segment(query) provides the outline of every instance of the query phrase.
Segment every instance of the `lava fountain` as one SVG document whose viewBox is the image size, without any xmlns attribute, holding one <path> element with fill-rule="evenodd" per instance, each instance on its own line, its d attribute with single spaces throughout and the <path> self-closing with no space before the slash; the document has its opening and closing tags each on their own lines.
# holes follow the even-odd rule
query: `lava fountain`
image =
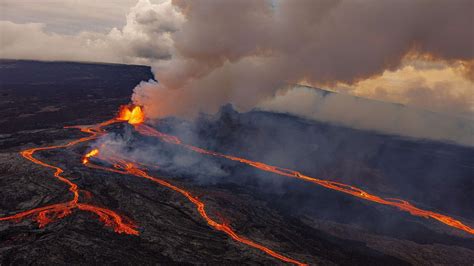
<svg viewBox="0 0 474 266">
<path fill-rule="evenodd" d="M 117 120 L 123 121 L 127 121 L 129 124 L 136 125 L 143 123 L 145 119 L 145 115 L 141 107 L 140 106 L 128 105 L 124 105 L 120 107 L 119 112 L 117 118 Z"/>
</svg>

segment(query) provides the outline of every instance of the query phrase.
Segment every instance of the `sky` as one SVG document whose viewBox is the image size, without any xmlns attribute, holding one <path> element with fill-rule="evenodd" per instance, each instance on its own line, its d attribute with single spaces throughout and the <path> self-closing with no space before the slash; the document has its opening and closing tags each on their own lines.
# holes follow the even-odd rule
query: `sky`
<svg viewBox="0 0 474 266">
<path fill-rule="evenodd" d="M 114 27 L 121 27 L 125 25 L 125 16 L 136 3 L 136 0 L 103 0 L 99 1 L 91 0 L 1 0 L 0 5 L 1 9 L 0 14 L 0 20 L 10 21 L 16 23 L 41 23 L 45 24 L 45 31 L 69 35 L 76 34 L 82 31 L 92 31 L 105 33 L 110 31 Z"/>
<path fill-rule="evenodd" d="M 151 116 L 158 117 L 173 115 L 191 116 L 201 112 L 214 112 L 222 105 L 231 101 L 242 112 L 263 105 L 284 110 L 289 108 L 270 102 L 278 98 L 277 102 L 287 104 L 306 100 L 295 98 L 306 94 L 290 93 L 284 84 L 304 84 L 371 99 L 402 104 L 431 111 L 470 118 L 474 112 L 474 0 L 401 0 L 397 1 L 381 0 L 240 0 L 228 1 L 202 0 L 198 1 L 180 0 L 1 0 L 0 5 L 0 58 L 105 62 L 150 65 L 159 83 L 143 83 L 136 87 L 133 100 L 148 107 Z M 287 93 L 289 100 L 281 100 Z"/>
<path fill-rule="evenodd" d="M 169 57 L 169 50 L 170 42 L 169 37 L 155 31 L 153 21 L 145 21 L 148 16 L 165 23 L 170 19 L 168 15 L 171 3 L 158 0 L 149 1 L 125 0 L 106 0 L 102 1 L 86 0 L 39 0 L 33 1 L 17 0 L 2 0 L 0 15 L 0 58 L 51 60 L 86 61 L 141 64 L 149 64 L 158 58 Z"/>
</svg>

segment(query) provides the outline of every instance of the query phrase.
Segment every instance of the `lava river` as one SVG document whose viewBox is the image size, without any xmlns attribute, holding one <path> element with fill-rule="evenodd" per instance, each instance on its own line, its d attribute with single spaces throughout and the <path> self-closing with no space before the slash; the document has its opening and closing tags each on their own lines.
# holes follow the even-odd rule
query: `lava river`
<svg viewBox="0 0 474 266">
<path fill-rule="evenodd" d="M 149 175 L 143 167 L 139 167 L 136 162 L 130 162 L 117 156 L 109 156 L 107 157 L 101 156 L 99 149 L 93 149 L 85 155 L 82 161 L 84 165 L 93 168 L 126 175 L 131 175 L 147 179 L 181 194 L 189 201 L 194 204 L 196 209 L 201 217 L 205 220 L 208 225 L 214 229 L 222 232 L 226 234 L 235 241 L 259 250 L 281 261 L 298 265 L 307 265 L 304 263 L 283 255 L 265 246 L 251 240 L 236 233 L 227 222 L 218 222 L 209 216 L 207 212 L 205 203 L 184 188 L 174 185 L 162 179 Z M 143 112 L 139 106 L 131 107 L 122 106 L 117 117 L 118 120 L 124 121 L 136 126 L 142 125 L 144 118 Z M 94 164 L 90 161 L 93 157 L 102 161 L 106 162 L 115 168 L 106 167 L 101 165 Z"/>
<path fill-rule="evenodd" d="M 264 171 L 309 182 L 362 199 L 379 204 L 395 207 L 416 216 L 434 219 L 453 228 L 459 229 L 470 234 L 474 234 L 474 229 L 451 217 L 435 212 L 421 209 L 404 200 L 376 196 L 356 187 L 341 183 L 311 177 L 294 170 L 282 168 L 255 161 L 207 150 L 184 143 L 178 138 L 161 132 L 143 123 L 145 119 L 144 113 L 139 106 L 122 106 L 117 118 L 92 126 L 71 126 L 91 135 L 70 142 L 63 145 L 58 145 L 28 149 L 20 152 L 23 157 L 40 166 L 54 170 L 54 177 L 67 185 L 72 197 L 70 201 L 54 204 L 17 213 L 12 215 L 0 217 L 0 221 L 19 221 L 25 218 L 32 217 L 42 228 L 51 222 L 69 215 L 76 209 L 91 212 L 97 215 L 101 221 L 118 233 L 138 235 L 137 226 L 128 219 L 111 210 L 93 205 L 80 202 L 81 189 L 76 184 L 63 175 L 63 169 L 35 158 L 34 153 L 42 151 L 67 148 L 84 142 L 93 140 L 106 133 L 104 127 L 120 122 L 127 122 L 133 125 L 136 131 L 143 135 L 158 138 L 162 141 L 180 146 L 198 153 L 223 158 L 245 164 Z M 98 148 L 88 152 L 82 159 L 82 163 L 91 168 L 127 175 L 132 175 L 149 180 L 174 191 L 180 194 L 195 206 L 198 213 L 211 228 L 226 234 L 232 239 L 240 243 L 259 250 L 271 256 L 284 262 L 300 265 L 304 265 L 304 263 L 286 256 L 236 233 L 227 222 L 218 222 L 207 213 L 205 203 L 186 189 L 177 186 L 163 179 L 152 176 L 147 172 L 145 165 L 138 162 L 132 162 L 118 156 L 103 156 Z M 98 164 L 91 162 L 92 157 L 102 164 Z"/>
<path fill-rule="evenodd" d="M 188 191 L 183 188 L 174 185 L 162 179 L 149 175 L 144 169 L 140 168 L 133 162 L 129 162 L 123 159 L 100 156 L 99 151 L 100 150 L 94 149 L 86 155 L 83 161 L 85 165 L 93 168 L 126 175 L 132 175 L 144 178 L 163 186 L 181 194 L 189 201 L 194 204 L 200 216 L 206 221 L 209 226 L 218 231 L 220 231 L 226 234 L 234 240 L 238 242 L 257 249 L 273 257 L 282 261 L 299 265 L 305 265 L 305 264 L 276 252 L 269 248 L 255 242 L 238 234 L 232 229 L 228 223 L 224 222 L 218 222 L 210 217 L 207 213 L 205 203 Z M 94 164 L 90 162 L 90 157 L 95 157 L 114 166 L 114 168 L 107 167 L 100 165 Z"/>
<path fill-rule="evenodd" d="M 20 221 L 29 217 L 38 222 L 39 226 L 43 227 L 56 220 L 68 216 L 73 210 L 78 209 L 96 214 L 105 225 L 111 227 L 115 232 L 135 235 L 139 235 L 135 225 L 130 220 L 123 217 L 110 209 L 79 202 L 80 196 L 80 191 L 77 184 L 62 175 L 64 171 L 62 168 L 49 164 L 34 157 L 36 152 L 58 149 L 68 148 L 83 142 L 89 141 L 95 139 L 104 133 L 102 127 L 118 122 L 119 120 L 113 119 L 104 122 L 97 125 L 80 127 L 82 126 L 70 127 L 79 129 L 83 132 L 91 135 L 89 136 L 74 140 L 63 145 L 57 145 L 28 149 L 20 152 L 21 156 L 36 164 L 46 168 L 54 170 L 54 177 L 67 185 L 72 195 L 72 199 L 66 202 L 49 205 L 20 212 L 12 215 L 4 216 L 0 217 L 0 221 Z"/>
<path fill-rule="evenodd" d="M 435 212 L 421 209 L 404 200 L 393 198 L 385 198 L 375 195 L 353 186 L 337 182 L 320 179 L 308 176 L 294 170 L 282 168 L 243 158 L 237 157 L 203 149 L 198 147 L 183 143 L 179 138 L 161 132 L 145 124 L 136 124 L 135 129 L 141 134 L 158 138 L 168 143 L 179 145 L 195 152 L 199 153 L 223 158 L 239 162 L 264 171 L 309 182 L 359 198 L 376 203 L 395 207 L 412 215 L 427 218 L 431 218 L 449 226 L 455 228 L 462 230 L 470 234 L 474 234 L 474 229 L 458 220 L 452 217 Z"/>
<path fill-rule="evenodd" d="M 20 212 L 10 215 L 0 217 L 0 221 L 13 221 L 17 222 L 30 217 L 38 223 L 41 228 L 52 222 L 67 216 L 71 214 L 75 209 L 91 212 L 97 215 L 102 222 L 107 226 L 112 228 L 115 232 L 135 235 L 139 234 L 137 226 L 128 219 L 121 216 L 112 210 L 80 202 L 80 190 L 77 184 L 62 175 L 65 171 L 61 168 L 47 163 L 34 157 L 34 153 L 43 151 L 68 148 L 81 143 L 93 140 L 107 133 L 103 128 L 114 123 L 121 122 L 127 122 L 133 125 L 138 125 L 142 123 L 144 119 L 143 113 L 139 105 L 132 108 L 126 106 L 122 106 L 117 117 L 93 126 L 79 126 L 67 127 L 80 129 L 82 132 L 90 134 L 89 136 L 77 139 L 62 145 L 55 145 L 29 149 L 19 152 L 23 157 L 36 164 L 46 168 L 54 170 L 53 176 L 60 181 L 68 185 L 69 190 L 72 195 L 72 199 L 66 202 L 49 205 Z M 211 227 L 216 230 L 224 233 L 234 240 L 238 242 L 261 251 L 276 259 L 297 265 L 306 265 L 306 264 L 281 254 L 263 245 L 257 243 L 236 233 L 227 222 L 218 222 L 209 216 L 206 210 L 205 203 L 188 191 L 183 188 L 178 187 L 164 180 L 151 176 L 143 169 L 138 167 L 144 165 L 137 162 L 129 162 L 119 159 L 111 158 L 107 161 L 115 167 L 113 168 L 93 164 L 89 161 L 93 157 L 104 159 L 100 157 L 98 149 L 93 149 L 86 154 L 82 159 L 82 163 L 92 168 L 123 174 L 145 178 L 168 188 L 183 195 L 188 200 L 194 204 L 199 214 L 207 223 Z"/>
</svg>

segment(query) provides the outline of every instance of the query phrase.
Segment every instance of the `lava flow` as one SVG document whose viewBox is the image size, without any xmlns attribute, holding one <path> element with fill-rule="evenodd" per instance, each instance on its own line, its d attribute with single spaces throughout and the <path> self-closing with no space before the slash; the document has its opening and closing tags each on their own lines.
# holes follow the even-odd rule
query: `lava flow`
<svg viewBox="0 0 474 266">
<path fill-rule="evenodd" d="M 31 216 L 42 228 L 51 222 L 69 215 L 76 209 L 95 213 L 106 226 L 112 227 L 115 232 L 128 234 L 139 235 L 135 225 L 113 211 L 105 208 L 79 202 L 80 196 L 78 185 L 62 175 L 64 171 L 62 168 L 49 164 L 34 157 L 35 152 L 70 147 L 80 143 L 92 140 L 106 133 L 103 127 L 118 122 L 129 122 L 141 134 L 158 138 L 165 142 L 178 145 L 198 153 L 219 157 L 238 162 L 269 172 L 314 183 L 329 189 L 341 192 L 376 203 L 392 206 L 416 216 L 435 219 L 451 227 L 460 229 L 474 235 L 474 229 L 451 217 L 431 211 L 421 209 L 404 200 L 384 198 L 370 194 L 362 189 L 341 183 L 319 179 L 304 175 L 294 170 L 282 168 L 242 158 L 207 150 L 184 143 L 178 138 L 161 132 L 149 126 L 143 124 L 145 116 L 140 106 L 121 106 L 118 117 L 93 126 L 86 127 L 76 126 L 68 128 L 77 128 L 90 135 L 70 142 L 63 145 L 57 145 L 28 149 L 20 152 L 23 157 L 38 165 L 54 170 L 54 177 L 63 183 L 67 184 L 72 195 L 72 199 L 67 202 L 54 204 L 21 212 L 10 216 L 0 217 L 0 221 L 17 221 Z M 149 175 L 146 171 L 144 165 L 137 162 L 128 161 L 116 156 L 105 157 L 100 154 L 100 149 L 92 149 L 82 159 L 82 163 L 89 167 L 126 175 L 132 175 L 150 180 L 181 194 L 195 206 L 197 211 L 210 227 L 226 234 L 235 241 L 257 249 L 281 261 L 300 265 L 304 265 L 303 263 L 283 255 L 238 234 L 225 222 L 218 222 L 209 216 L 204 202 L 185 189 L 174 185 L 162 179 Z M 113 168 L 91 163 L 93 157 L 113 165 Z"/>
<path fill-rule="evenodd" d="M 107 226 L 112 227 L 115 232 L 135 235 L 139 235 L 135 225 L 112 210 L 84 203 L 79 203 L 79 189 L 77 185 L 61 174 L 65 171 L 62 168 L 49 164 L 34 157 L 34 154 L 39 151 L 58 149 L 70 147 L 82 142 L 89 141 L 96 138 L 103 133 L 102 127 L 109 125 L 118 121 L 114 119 L 106 121 L 94 126 L 86 127 L 75 126 L 70 128 L 79 128 L 82 132 L 91 134 L 90 136 L 81 138 L 62 145 L 56 145 L 29 149 L 19 152 L 23 157 L 38 165 L 54 170 L 54 177 L 60 181 L 68 185 L 69 189 L 73 196 L 72 200 L 67 202 L 54 204 L 25 211 L 9 216 L 0 217 L 0 221 L 19 221 L 28 217 L 32 217 L 38 223 L 41 228 L 52 222 L 68 215 L 75 209 L 91 212 L 97 215 L 102 222 Z"/>
<path fill-rule="evenodd" d="M 112 160 L 112 159 L 99 156 L 99 150 L 93 150 L 92 152 L 87 154 L 86 157 L 89 158 L 95 156 L 100 159 L 107 162 L 116 168 L 111 168 L 90 163 L 90 160 L 85 160 L 84 164 L 92 168 L 128 175 L 132 175 L 150 180 L 181 194 L 196 206 L 196 208 L 201 217 L 207 222 L 207 224 L 216 230 L 223 232 L 236 241 L 264 252 L 269 255 L 282 261 L 299 265 L 307 265 L 303 263 L 285 256 L 274 251 L 245 237 L 239 235 L 226 223 L 219 223 L 211 218 L 206 211 L 205 207 L 205 203 L 185 189 L 176 186 L 162 179 L 151 176 L 144 170 L 137 167 L 134 163 L 119 159 Z"/>
<path fill-rule="evenodd" d="M 187 144 L 184 144 L 179 138 L 161 132 L 149 126 L 143 124 L 139 124 L 134 127 L 141 134 L 158 138 L 166 142 L 182 146 L 186 148 L 199 153 L 223 158 L 242 163 L 259 169 L 264 171 L 273 173 L 314 183 L 329 189 L 345 193 L 362 199 L 381 204 L 395 207 L 412 215 L 427 218 L 431 218 L 449 226 L 459 229 L 471 234 L 474 234 L 474 229 L 464 224 L 460 221 L 449 216 L 431 211 L 421 209 L 414 206 L 409 202 L 399 199 L 385 199 L 367 192 L 356 187 L 341 183 L 330 181 L 320 179 L 304 175 L 297 171 L 292 170 L 269 165 L 259 162 L 207 150 Z"/>
<path fill-rule="evenodd" d="M 238 242 L 262 251 L 271 256 L 282 261 L 299 265 L 307 265 L 303 263 L 285 256 L 274 251 L 245 237 L 239 235 L 226 223 L 219 223 L 211 218 L 206 211 L 204 202 L 198 199 L 198 197 L 194 196 L 188 191 L 182 188 L 176 186 L 162 179 L 151 176 L 144 170 L 137 167 L 137 163 L 126 161 L 116 156 L 110 156 L 106 158 L 100 155 L 99 149 L 93 149 L 84 156 L 82 161 L 84 165 L 92 168 L 128 175 L 132 175 L 150 180 L 181 194 L 196 206 L 198 212 L 208 225 L 217 230 L 225 233 L 233 239 Z M 143 112 L 139 106 L 121 106 L 117 120 L 127 122 L 136 126 L 140 125 L 144 121 L 144 116 Z M 98 158 L 114 166 L 114 168 L 107 167 L 91 163 L 89 159 L 93 157 Z"/>
</svg>

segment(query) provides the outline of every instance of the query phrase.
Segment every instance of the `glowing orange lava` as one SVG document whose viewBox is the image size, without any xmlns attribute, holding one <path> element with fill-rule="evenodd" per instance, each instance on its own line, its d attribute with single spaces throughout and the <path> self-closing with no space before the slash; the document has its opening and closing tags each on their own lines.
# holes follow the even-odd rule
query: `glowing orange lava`
<svg viewBox="0 0 474 266">
<path fill-rule="evenodd" d="M 73 210 L 78 209 L 96 214 L 105 225 L 111 227 L 115 232 L 134 235 L 138 235 L 137 227 L 130 221 L 111 210 L 85 203 L 79 202 L 81 194 L 78 185 L 63 176 L 63 169 L 35 158 L 34 154 L 39 151 L 67 148 L 83 142 L 92 140 L 106 133 L 103 127 L 119 122 L 127 122 L 133 125 L 138 132 L 144 135 L 158 138 L 165 142 L 178 145 L 198 153 L 219 157 L 238 162 L 269 172 L 306 181 L 359 198 L 384 205 L 392 206 L 416 216 L 434 219 L 451 227 L 459 229 L 474 235 L 474 230 L 460 221 L 448 216 L 431 211 L 421 209 L 406 201 L 400 199 L 384 198 L 374 195 L 356 187 L 341 183 L 314 178 L 293 170 L 269 165 L 259 162 L 207 150 L 184 143 L 178 138 L 158 131 L 151 127 L 143 124 L 145 116 L 141 106 L 126 105 L 121 107 L 119 113 L 116 118 L 91 126 L 76 126 L 67 128 L 77 128 L 90 135 L 70 142 L 63 145 L 56 145 L 29 149 L 19 152 L 23 157 L 40 166 L 54 170 L 54 177 L 67 185 L 72 195 L 72 199 L 66 202 L 54 204 L 25 211 L 13 215 L 0 217 L 0 221 L 18 221 L 30 217 L 38 223 L 41 228 L 49 223 L 71 214 Z M 162 179 L 149 175 L 145 169 L 146 165 L 136 162 L 129 161 L 114 155 L 107 157 L 102 156 L 99 149 L 92 149 L 82 159 L 82 163 L 89 167 L 121 174 L 132 175 L 150 180 L 181 194 L 195 206 L 197 211 L 210 227 L 226 234 L 235 241 L 257 249 L 281 261 L 301 265 L 305 264 L 283 255 L 269 248 L 237 234 L 227 222 L 218 222 L 208 215 L 204 202 L 185 189 L 174 185 Z M 109 163 L 113 168 L 95 164 L 89 162 L 93 157 Z"/>
<path fill-rule="evenodd" d="M 127 219 L 125 219 L 113 211 L 108 209 L 83 203 L 79 203 L 79 189 L 77 185 L 61 174 L 65 171 L 62 168 L 49 164 L 34 157 L 35 152 L 70 147 L 82 142 L 88 141 L 96 138 L 103 133 L 102 127 L 117 122 L 117 120 L 109 120 L 99 124 L 88 127 L 83 127 L 77 126 L 68 128 L 79 128 L 82 132 L 91 134 L 90 136 L 81 138 L 62 145 L 56 145 L 29 149 L 19 152 L 23 157 L 38 165 L 54 170 L 54 177 L 60 181 L 68 185 L 69 189 L 73 196 L 69 202 L 54 204 L 25 211 L 13 215 L 0 217 L 0 221 L 19 221 L 30 216 L 42 227 L 56 220 L 64 217 L 70 214 L 75 209 L 91 212 L 97 215 L 102 222 L 107 226 L 111 227 L 115 232 L 135 235 L 139 235 L 135 225 Z"/>
<path fill-rule="evenodd" d="M 106 133 L 102 128 L 113 123 L 121 121 L 127 121 L 128 123 L 137 125 L 143 122 L 144 116 L 139 106 L 134 106 L 131 111 L 129 108 L 122 107 L 120 112 L 117 118 L 89 127 L 74 126 L 68 128 L 77 128 L 85 133 L 89 133 L 90 136 L 75 140 L 63 145 L 59 145 L 29 149 L 21 152 L 22 156 L 36 164 L 55 170 L 54 176 L 61 181 L 67 184 L 73 196 L 72 200 L 64 203 L 60 203 L 25 211 L 9 216 L 0 217 L 0 221 L 18 221 L 32 216 L 41 228 L 56 220 L 67 216 L 75 209 L 77 209 L 95 213 L 106 226 L 112 227 L 115 232 L 128 234 L 137 235 L 136 225 L 125 219 L 113 211 L 108 209 L 79 202 L 80 193 L 77 185 L 65 177 L 61 175 L 64 171 L 62 168 L 49 164 L 33 157 L 35 152 L 70 147 L 79 143 L 92 140 Z M 224 223 L 219 223 L 210 218 L 206 212 L 204 203 L 187 191 L 181 188 L 175 186 L 165 181 L 148 175 L 145 171 L 141 170 L 132 162 L 126 162 L 122 160 L 112 161 L 116 169 L 95 165 L 90 163 L 90 158 L 94 157 L 99 155 L 99 149 L 93 149 L 83 156 L 82 163 L 90 167 L 114 172 L 122 174 L 128 174 L 146 178 L 169 188 L 182 194 L 196 206 L 199 213 L 206 221 L 210 226 L 217 230 L 224 232 L 236 241 L 260 250 L 282 261 L 304 266 L 304 264 L 276 252 L 264 246 L 250 240 L 235 233 L 229 225 Z"/>
<path fill-rule="evenodd" d="M 140 124 L 144 122 L 145 116 L 143 111 L 141 107 L 139 106 L 124 105 L 120 107 L 117 119 L 121 121 L 126 121 L 131 124 L 134 125 Z"/>
<path fill-rule="evenodd" d="M 83 158 L 83 164 L 87 164 L 89 160 L 89 158 L 94 156 L 98 155 L 99 151 L 98 149 L 94 149 L 92 150 L 86 154 Z"/>
<path fill-rule="evenodd" d="M 239 235 L 226 223 L 220 223 L 211 218 L 206 211 L 205 207 L 205 203 L 185 189 L 176 186 L 162 179 L 151 176 L 144 170 L 137 167 L 134 163 L 126 161 L 122 159 L 114 159 L 102 157 L 98 157 L 102 160 L 106 161 L 116 168 L 110 168 L 99 165 L 93 164 L 88 161 L 84 164 L 92 168 L 118 173 L 128 175 L 132 175 L 145 178 L 175 191 L 183 195 L 187 199 L 195 205 L 197 210 L 200 215 L 207 223 L 210 226 L 216 230 L 223 232 L 233 239 L 238 242 L 262 251 L 271 256 L 284 262 L 291 263 L 298 265 L 307 265 L 303 263 L 278 253 L 269 248 L 255 242 L 249 239 Z M 98 151 L 97 153 L 94 155 L 98 155 Z"/>
<path fill-rule="evenodd" d="M 117 119 L 121 121 L 128 121 L 130 119 L 131 115 L 131 110 L 130 110 L 128 105 L 121 105 L 119 109 L 119 113 L 117 115 Z"/>
<path fill-rule="evenodd" d="M 436 220 L 451 227 L 459 229 L 471 234 L 474 234 L 474 229 L 464 224 L 460 221 L 449 216 L 438 213 L 432 211 L 424 210 L 414 206 L 407 201 L 399 199 L 386 199 L 369 193 L 356 187 L 341 183 L 330 181 L 320 179 L 301 174 L 300 172 L 289 169 L 282 168 L 238 157 L 227 155 L 212 151 L 207 150 L 187 144 L 183 144 L 177 137 L 160 132 L 149 126 L 143 124 L 135 126 L 135 129 L 142 134 L 145 135 L 159 138 L 166 142 L 182 146 L 186 148 L 199 153 L 223 158 L 242 163 L 259 169 L 265 171 L 288 177 L 295 178 L 316 184 L 332 190 L 334 190 L 351 195 L 355 197 L 384 205 L 392 206 L 409 213 L 412 215 L 427 218 L 431 218 Z"/>
</svg>

